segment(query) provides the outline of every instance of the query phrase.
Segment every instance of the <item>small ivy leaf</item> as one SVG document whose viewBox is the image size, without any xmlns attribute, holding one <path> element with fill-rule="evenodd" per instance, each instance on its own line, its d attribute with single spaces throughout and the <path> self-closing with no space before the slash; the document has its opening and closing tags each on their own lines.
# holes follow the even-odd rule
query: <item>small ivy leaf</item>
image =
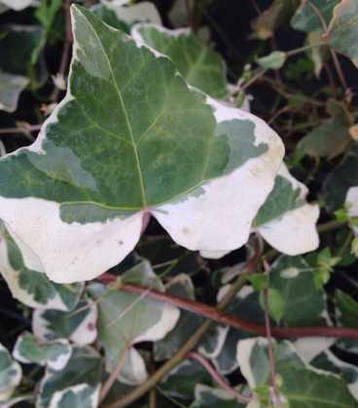
<svg viewBox="0 0 358 408">
<path fill-rule="evenodd" d="M 333 14 L 333 10 L 335 6 L 339 3 L 339 0 L 311 0 L 312 4 L 319 9 L 320 13 L 320 17 L 316 14 L 314 8 L 307 2 L 302 2 L 300 6 L 299 6 L 291 20 L 291 24 L 292 28 L 309 33 L 311 32 L 318 31 L 323 32 L 322 22 L 321 17 L 324 21 L 328 25 L 331 20 Z"/>
<path fill-rule="evenodd" d="M 281 294 L 278 290 L 269 288 L 268 293 L 268 309 L 269 313 L 272 318 L 276 323 L 277 324 L 279 324 L 284 314 L 285 301 L 284 300 Z M 260 304 L 263 310 L 265 308 L 264 304 L 264 294 L 262 291 L 260 294 Z"/>
<path fill-rule="evenodd" d="M 212 379 L 207 370 L 195 361 L 191 360 L 186 360 L 179 365 L 166 376 L 162 381 L 159 388 L 167 395 L 171 396 L 173 398 L 177 398 L 185 400 L 189 400 L 194 398 L 195 388 L 198 383 L 202 384 L 211 385 L 212 383 Z"/>
<path fill-rule="evenodd" d="M 276 373 L 280 378 L 278 386 L 282 403 L 286 403 L 290 406 L 310 408 L 327 408 L 333 406 L 340 408 L 353 408 L 358 406 L 358 403 L 350 392 L 344 380 L 326 371 L 316 369 L 302 361 L 291 343 L 287 341 L 273 343 L 274 349 L 275 367 Z M 267 348 L 267 339 L 263 338 L 256 338 L 239 341 L 237 349 L 237 357 L 240 367 L 242 373 L 248 382 L 249 386 L 255 393 L 257 398 L 258 396 L 255 390 L 270 385 L 270 366 Z"/>
<path fill-rule="evenodd" d="M 137 24 L 132 29 L 131 34 L 138 44 L 144 44 L 150 47 L 171 59 L 185 80 L 191 85 L 216 98 L 220 98 L 226 95 L 227 91 L 226 69 L 225 64 L 221 56 L 206 46 L 188 29 L 184 29 L 170 30 L 163 27 L 150 24 Z"/>
<path fill-rule="evenodd" d="M 0 272 L 7 283 L 12 294 L 16 299 L 30 307 L 42 309 L 71 310 L 77 305 L 83 288 L 83 284 L 61 285 L 51 282 L 42 270 L 41 263 L 35 254 L 23 244 L 19 248 L 8 232 L 5 226 L 0 219 Z M 24 263 L 23 253 L 27 253 L 26 257 L 29 264 L 28 268 Z"/>
<path fill-rule="evenodd" d="M 171 332 L 166 335 L 162 340 L 155 342 L 153 348 L 155 361 L 162 361 L 171 358 L 175 353 L 199 327 L 204 322 L 203 318 L 190 312 L 184 310 L 180 312 L 180 317 L 177 323 Z M 173 278 L 166 286 L 166 291 L 171 294 L 185 299 L 195 300 L 194 287 L 190 277 L 185 274 L 180 274 Z"/>
<path fill-rule="evenodd" d="M 274 188 L 268 197 L 265 203 L 260 210 L 254 222 L 255 226 L 266 241 L 273 247 L 281 252 L 292 256 L 315 250 L 319 244 L 319 236 L 316 227 L 316 223 L 319 216 L 319 205 L 307 204 L 306 199 L 308 192 L 307 187 L 292 176 L 288 171 L 286 165 L 282 164 L 275 182 Z"/>
<path fill-rule="evenodd" d="M 39 4 L 38 0 L 0 0 L 0 4 L 1 3 L 7 7 L 16 11 L 19 11 L 24 9 L 30 6 L 34 6 Z"/>
<path fill-rule="evenodd" d="M 257 61 L 258 65 L 263 68 L 266 69 L 271 69 L 276 70 L 282 68 L 286 60 L 286 53 L 281 51 L 274 51 L 268 55 L 260 58 Z"/>
<path fill-rule="evenodd" d="M 336 48 L 336 50 L 350 58 L 358 69 L 358 47 L 356 39 L 358 34 L 358 2 L 355 0 L 341 0 L 339 4 L 333 9 L 333 17 L 329 26 L 329 41 L 332 46 Z"/>
<path fill-rule="evenodd" d="M 347 152 L 341 161 L 328 176 L 324 182 L 322 196 L 323 201 L 328 211 L 333 211 L 344 205 L 349 188 L 358 185 L 358 143 L 353 143 L 352 147 Z"/>
<path fill-rule="evenodd" d="M 245 406 L 240 403 L 230 394 L 225 390 L 218 388 L 214 388 L 198 383 L 195 388 L 195 401 L 191 404 L 189 408 L 216 408 L 219 406 L 222 408 L 242 408 Z"/>
<path fill-rule="evenodd" d="M 351 364 L 345 362 L 341 360 L 329 350 L 327 350 L 317 356 L 310 362 L 312 366 L 316 367 L 316 368 L 334 373 L 340 376 L 347 384 L 350 391 L 354 397 L 358 400 L 358 368 Z"/>
<path fill-rule="evenodd" d="M 0 71 L 0 109 L 9 112 L 14 112 L 17 108 L 18 100 L 21 93 L 26 87 L 30 81 L 25 77 L 6 73 Z"/>
<path fill-rule="evenodd" d="M 97 408 L 99 401 L 99 394 L 100 386 L 103 374 L 103 364 L 101 356 L 94 350 L 88 347 L 74 347 L 72 355 L 67 365 L 61 370 L 57 371 L 48 367 L 40 384 L 39 390 L 36 403 L 36 408 L 73 408 L 81 405 L 90 408 Z"/>
<path fill-rule="evenodd" d="M 5 401 L 10 398 L 13 393 L 18 385 L 20 384 L 22 376 L 22 370 L 19 364 L 11 358 L 11 356 L 5 347 L 0 343 L 0 402 Z"/>
<path fill-rule="evenodd" d="M 156 57 L 147 47 L 139 47 L 124 33 L 109 27 L 87 10 L 78 6 L 72 6 L 74 37 L 74 51 L 67 95 L 47 120 L 35 144 L 0 159 L 0 216 L 9 227 L 14 239 L 26 243 L 39 257 L 46 273 L 53 281 L 67 283 L 92 279 L 120 262 L 137 245 L 147 213 L 152 213 L 178 244 L 192 250 L 232 250 L 244 245 L 248 238 L 251 222 L 272 188 L 274 179 L 283 156 L 283 145 L 277 134 L 262 121 L 249 113 L 225 106 L 188 87 L 168 58 Z M 126 64 L 118 64 L 118 60 L 126 60 Z"/>
<path fill-rule="evenodd" d="M 145 295 L 137 295 L 107 287 L 101 284 L 93 284 L 88 288 L 90 295 L 97 301 L 99 312 L 98 330 L 99 340 L 105 349 L 106 367 L 109 372 L 123 360 L 123 367 L 120 374 L 119 379 L 126 384 L 137 384 L 143 382 L 147 376 L 143 359 L 134 348 L 134 344 L 145 341 L 156 341 L 161 339 L 175 327 L 179 317 L 179 310 L 173 306 L 149 299 Z M 149 262 L 143 261 L 121 276 L 121 282 L 141 284 L 163 291 L 164 287 L 152 270 Z"/>
<path fill-rule="evenodd" d="M 32 318 L 32 330 L 36 337 L 43 341 L 51 341 L 56 339 L 67 338 L 73 342 L 80 345 L 92 344 L 97 339 L 97 308 L 94 302 L 87 300 L 83 300 L 79 302 L 74 310 L 66 312 L 48 309 L 35 309 Z"/>
<path fill-rule="evenodd" d="M 45 365 L 54 370 L 62 370 L 66 365 L 72 354 L 72 349 L 69 343 L 66 339 L 61 339 L 50 342 L 42 342 L 30 333 L 23 333 L 17 340 L 13 352 L 13 357 L 17 360 L 23 363 L 35 363 L 43 366 Z"/>
</svg>

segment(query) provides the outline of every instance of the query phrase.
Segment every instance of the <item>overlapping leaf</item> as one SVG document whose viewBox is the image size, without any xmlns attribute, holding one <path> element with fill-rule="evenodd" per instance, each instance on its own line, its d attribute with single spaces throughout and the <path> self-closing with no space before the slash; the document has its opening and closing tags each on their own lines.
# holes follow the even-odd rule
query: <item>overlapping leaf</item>
<svg viewBox="0 0 358 408">
<path fill-rule="evenodd" d="M 92 284 L 89 289 L 91 295 L 95 298 L 99 311 L 98 331 L 99 335 L 99 340 L 105 349 L 107 370 L 111 372 L 119 363 L 121 367 L 119 379 L 126 384 L 137 384 L 144 381 L 147 375 L 144 361 L 138 351 L 133 347 L 136 343 L 144 341 L 154 341 L 162 339 L 168 332 L 174 328 L 179 317 L 179 310 L 172 306 L 152 300 L 143 295 L 136 295 L 100 284 Z M 164 290 L 163 286 L 152 270 L 150 265 L 146 260 L 128 271 L 120 278 L 122 282 L 139 284 L 158 290 Z"/>
<path fill-rule="evenodd" d="M 275 366 L 277 375 L 281 377 L 279 388 L 280 396 L 282 404 L 286 403 L 295 408 L 326 408 L 334 406 L 338 408 L 353 408 L 358 406 L 357 402 L 342 379 L 328 372 L 322 371 L 318 371 L 301 360 L 293 347 L 288 341 L 274 344 Z M 242 340 L 238 345 L 237 356 L 242 374 L 244 375 L 253 390 L 261 388 L 270 384 L 270 367 L 267 350 L 267 339 L 261 338 Z M 256 398 L 259 398 L 259 394 L 256 394 Z"/>
<path fill-rule="evenodd" d="M 14 112 L 17 107 L 19 97 L 21 93 L 26 87 L 29 81 L 26 77 L 6 73 L 0 71 L 0 109 L 9 112 Z"/>
<path fill-rule="evenodd" d="M 21 380 L 22 376 L 22 371 L 20 365 L 15 361 L 11 357 L 9 353 L 5 347 L 0 343 L 0 402 L 6 400 L 10 398 L 16 388 L 19 384 Z"/>
<path fill-rule="evenodd" d="M 195 392 L 195 400 L 190 406 L 190 408 L 215 408 L 219 406 L 222 408 L 240 408 L 245 406 L 240 403 L 231 395 L 226 391 L 222 389 L 218 388 L 212 388 L 201 384 L 197 384 Z"/>
<path fill-rule="evenodd" d="M 224 106 L 189 89 L 168 58 L 156 57 L 147 47 L 140 47 L 124 33 L 110 28 L 85 9 L 74 6 L 72 10 L 74 33 L 74 52 L 67 96 L 46 122 L 36 143 L 2 159 L 0 163 L 0 216 L 9 226 L 14 239 L 26 243 L 39 257 L 45 271 L 53 281 L 66 282 L 91 279 L 122 260 L 135 247 L 141 233 L 144 218 L 151 212 L 177 243 L 192 250 L 227 251 L 241 246 L 247 241 L 252 220 L 270 191 L 283 154 L 282 143 L 274 132 L 262 121 L 248 113 Z"/>
<path fill-rule="evenodd" d="M 150 24 L 139 24 L 133 27 L 131 33 L 138 43 L 142 43 L 169 57 L 174 63 L 177 68 L 186 81 L 191 85 L 214 97 L 220 98 L 224 96 L 227 92 L 226 70 L 224 62 L 220 56 L 212 50 L 204 45 L 190 30 L 184 29 L 170 30 L 163 27 Z"/>
<path fill-rule="evenodd" d="M 38 0 L 1 0 L 0 3 L 1 3 L 7 7 L 16 11 L 19 11 L 24 9 L 30 6 L 33 6 L 38 4 Z"/>
</svg>

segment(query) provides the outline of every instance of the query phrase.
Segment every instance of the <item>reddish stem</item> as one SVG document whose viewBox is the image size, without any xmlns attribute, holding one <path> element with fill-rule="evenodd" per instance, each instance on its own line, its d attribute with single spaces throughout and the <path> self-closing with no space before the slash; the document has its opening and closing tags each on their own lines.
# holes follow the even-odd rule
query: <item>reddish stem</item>
<svg viewBox="0 0 358 408">
<path fill-rule="evenodd" d="M 164 302 L 207 318 L 221 324 L 227 325 L 237 329 L 253 333 L 262 336 L 266 337 L 266 329 L 264 325 L 257 324 L 238 317 L 230 315 L 218 310 L 214 307 L 195 301 L 178 297 L 171 294 L 157 291 L 143 286 L 126 283 L 122 283 L 120 289 L 131 293 L 142 294 L 146 291 L 146 295 L 153 299 Z M 358 329 L 342 327 L 318 327 L 271 327 L 271 333 L 273 337 L 280 338 L 324 337 L 345 338 L 358 339 Z M 116 281 L 117 277 L 107 273 L 98 278 L 100 281 L 107 284 Z"/>
</svg>

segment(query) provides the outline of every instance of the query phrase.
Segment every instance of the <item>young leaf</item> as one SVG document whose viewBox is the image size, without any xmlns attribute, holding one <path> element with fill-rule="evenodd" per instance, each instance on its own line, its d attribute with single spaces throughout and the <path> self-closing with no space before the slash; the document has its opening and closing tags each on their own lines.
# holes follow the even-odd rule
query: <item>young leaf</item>
<svg viewBox="0 0 358 408">
<path fill-rule="evenodd" d="M 66 312 L 48 309 L 35 309 L 32 318 L 32 329 L 36 337 L 43 341 L 49 341 L 57 339 L 66 338 L 79 345 L 84 345 L 93 343 L 97 337 L 97 306 L 91 301 L 87 300 L 83 300 L 79 302 L 74 310 Z"/>
<path fill-rule="evenodd" d="M 226 391 L 222 389 L 218 388 L 212 388 L 202 384 L 197 384 L 195 390 L 195 401 L 191 404 L 189 408 L 215 408 L 219 407 L 224 408 L 242 408 L 245 406 L 240 403 L 231 395 Z"/>
<path fill-rule="evenodd" d="M 14 112 L 17 108 L 18 100 L 21 93 L 26 87 L 30 81 L 26 77 L 10 74 L 0 71 L 0 109 L 9 112 Z"/>
<path fill-rule="evenodd" d="M 282 402 L 288 403 L 290 407 L 321 408 L 328 408 L 333 406 L 337 408 L 353 408 L 358 407 L 358 403 L 349 391 L 345 382 L 340 378 L 328 372 L 317 370 L 305 363 L 300 359 L 291 343 L 285 341 L 278 343 L 274 342 L 275 371 L 280 378 L 279 392 Z M 247 380 L 251 389 L 253 390 L 270 384 L 270 367 L 267 349 L 267 339 L 261 338 L 249 339 L 239 342 L 237 349 L 237 357 L 241 371 Z"/>
<path fill-rule="evenodd" d="M 281 252 L 290 255 L 296 255 L 315 250 L 319 244 L 319 236 L 315 226 L 319 216 L 319 209 L 318 205 L 306 203 L 306 198 L 308 191 L 307 187 L 296 179 L 289 173 L 285 164 L 282 164 L 275 182 L 274 188 L 255 219 L 255 226 L 266 241 L 272 246 Z"/>
<path fill-rule="evenodd" d="M 89 288 L 89 292 L 98 305 L 99 314 L 98 329 L 99 340 L 105 349 L 106 361 L 106 368 L 110 373 L 121 361 L 123 365 L 119 379 L 126 384 L 137 384 L 144 381 L 147 375 L 144 362 L 137 350 L 133 347 L 136 343 L 146 341 L 156 341 L 162 339 L 175 325 L 179 317 L 179 310 L 170 305 L 149 299 L 145 295 L 137 295 L 99 284 L 92 284 Z M 122 282 L 134 283 L 148 286 L 155 289 L 163 291 L 163 286 L 152 270 L 148 261 L 144 261 L 128 271 L 120 278 Z"/>
<path fill-rule="evenodd" d="M 83 284 L 61 285 L 51 282 L 42 270 L 42 266 L 37 256 L 27 247 L 21 242 L 21 249 L 11 237 L 5 226 L 0 219 L 0 272 L 7 283 L 12 294 L 16 299 L 30 307 L 42 309 L 53 309 L 66 311 L 74 308 L 78 302 L 83 288 Z M 26 253 L 28 266 L 25 265 L 22 253 Z"/>
<path fill-rule="evenodd" d="M 20 383 L 22 376 L 22 371 L 20 365 L 15 361 L 13 361 L 9 353 L 5 347 L 0 343 L 0 402 L 5 401 L 10 398 L 16 388 Z"/>
<path fill-rule="evenodd" d="M 74 53 L 66 98 L 60 103 L 45 124 L 35 144 L 0 159 L 0 217 L 9 227 L 14 239 L 26 243 L 39 257 L 46 273 L 54 281 L 66 283 L 91 279 L 121 261 L 138 242 L 147 213 L 152 213 L 177 243 L 191 250 L 229 251 L 239 247 L 247 241 L 251 222 L 270 191 L 283 154 L 283 145 L 277 135 L 263 122 L 249 113 L 225 106 L 189 88 L 167 58 L 159 57 L 146 47 L 140 47 L 123 32 L 110 28 L 88 11 L 73 5 Z"/>
<path fill-rule="evenodd" d="M 358 0 L 341 0 L 339 4 L 333 9 L 333 16 L 329 28 L 329 43 L 341 53 L 349 57 L 358 69 L 358 45 L 356 40 L 358 33 Z"/>
<path fill-rule="evenodd" d="M 41 342 L 34 336 L 30 333 L 23 333 L 17 340 L 13 352 L 13 357 L 17 360 L 23 363 L 35 363 L 43 366 L 46 365 L 50 368 L 57 371 L 63 369 L 66 365 L 72 353 L 72 349 L 67 340 L 65 339 L 61 339 L 50 342 Z"/>
<path fill-rule="evenodd" d="M 275 51 L 264 57 L 262 57 L 257 60 L 258 65 L 265 69 L 274 69 L 272 70 L 280 69 L 284 64 L 286 60 L 286 53 L 281 51 Z"/>
<path fill-rule="evenodd" d="M 36 404 L 36 408 L 70 408 L 82 406 L 89 408 L 97 408 L 99 401 L 99 392 L 103 374 L 103 366 L 101 357 L 97 352 L 88 347 L 74 347 L 72 356 L 64 369 L 58 371 L 48 368 L 41 382 Z"/>
<path fill-rule="evenodd" d="M 173 62 L 185 80 L 191 85 L 214 97 L 220 98 L 226 95 L 227 91 L 226 70 L 224 62 L 219 54 L 207 47 L 188 29 L 183 29 L 171 30 L 151 24 L 138 24 L 132 28 L 131 34 L 138 44 L 144 44 L 169 57 Z"/>
</svg>

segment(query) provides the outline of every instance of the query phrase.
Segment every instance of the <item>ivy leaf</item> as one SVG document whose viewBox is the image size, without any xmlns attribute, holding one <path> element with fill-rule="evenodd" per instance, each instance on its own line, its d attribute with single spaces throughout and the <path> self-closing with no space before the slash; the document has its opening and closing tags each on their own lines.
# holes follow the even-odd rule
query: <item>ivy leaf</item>
<svg viewBox="0 0 358 408">
<path fill-rule="evenodd" d="M 204 45 L 189 29 L 183 29 L 171 30 L 151 24 L 138 24 L 132 28 L 131 34 L 136 40 L 138 44 L 144 44 L 169 57 L 173 62 L 185 80 L 191 85 L 214 97 L 220 98 L 226 95 L 227 91 L 226 70 L 224 62 L 220 55 Z"/>
<path fill-rule="evenodd" d="M 358 216 L 358 186 L 354 186 L 356 187 L 351 187 L 348 191 L 346 201 L 346 206 L 348 210 L 348 214 L 351 219 L 352 227 L 354 231 L 356 236 L 358 236 L 358 223 L 354 221 Z"/>
<path fill-rule="evenodd" d="M 98 329 L 99 340 L 105 349 L 106 361 L 106 368 L 110 372 L 123 360 L 123 367 L 120 374 L 119 379 L 126 384 L 137 384 L 144 381 L 147 375 L 143 359 L 134 347 L 136 343 L 147 341 L 156 341 L 162 339 L 175 325 L 179 317 L 179 310 L 172 306 L 148 298 L 144 295 L 136 295 L 100 284 L 92 284 L 89 288 L 89 292 L 98 305 L 99 314 Z M 121 276 L 121 282 L 139 284 L 163 291 L 164 287 L 152 270 L 149 262 L 144 261 Z"/>
<path fill-rule="evenodd" d="M 72 6 L 74 34 L 74 52 L 67 95 L 45 123 L 35 144 L 0 159 L 0 217 L 9 227 L 14 239 L 26 243 L 39 257 L 46 273 L 54 281 L 64 283 L 91 279 L 120 262 L 136 246 L 145 220 L 151 213 L 178 244 L 191 250 L 228 251 L 242 246 L 248 239 L 251 222 L 270 191 L 283 154 L 283 145 L 277 135 L 263 122 L 249 113 L 225 106 L 189 88 L 168 59 L 154 55 L 147 47 L 140 47 L 124 33 L 107 26 L 90 12 L 78 6 Z"/>
<path fill-rule="evenodd" d="M 276 70 L 281 68 L 284 64 L 286 60 L 286 53 L 281 51 L 274 51 L 268 55 L 260 58 L 257 61 L 258 65 L 265 69 L 272 69 Z"/>
<path fill-rule="evenodd" d="M 37 338 L 43 341 L 49 341 L 57 339 L 66 338 L 79 345 L 84 345 L 93 343 L 97 337 L 97 306 L 91 301 L 87 300 L 83 300 L 79 302 L 74 310 L 66 312 L 48 309 L 35 309 L 32 318 L 32 329 Z"/>
<path fill-rule="evenodd" d="M 123 30 L 129 32 L 131 25 L 138 22 L 150 22 L 154 24 L 161 25 L 161 16 L 153 3 L 146 1 L 134 4 L 129 1 L 121 1 L 104 1 L 100 4 L 93 6 L 91 10 L 104 21 L 115 28 L 118 28 Z"/>
<path fill-rule="evenodd" d="M 30 6 L 34 6 L 34 5 L 38 4 L 38 0 L 0 0 L 0 3 L 4 4 L 7 7 L 16 11 L 19 11 L 24 9 Z"/>
<path fill-rule="evenodd" d="M 333 17 L 329 26 L 329 43 L 341 53 L 349 57 L 358 69 L 358 47 L 356 39 L 358 34 L 358 4 L 357 0 L 341 0 L 339 4 L 333 9 Z"/>
<path fill-rule="evenodd" d="M 317 356 L 311 361 L 311 365 L 319 369 L 331 372 L 336 374 L 340 376 L 347 384 L 350 391 L 354 397 L 358 400 L 358 368 L 351 364 L 345 362 L 341 360 L 329 350 L 325 351 Z"/>
<path fill-rule="evenodd" d="M 288 171 L 286 165 L 282 164 L 275 182 L 275 186 L 257 215 L 254 223 L 259 232 L 268 243 L 276 249 L 285 254 L 292 255 L 296 255 L 315 250 L 319 244 L 319 236 L 315 226 L 319 216 L 319 209 L 318 205 L 306 203 L 306 198 L 308 191 L 307 187 L 292 176 Z"/>
<path fill-rule="evenodd" d="M 35 363 L 43 366 L 46 365 L 50 368 L 57 371 L 63 369 L 66 365 L 72 354 L 72 349 L 69 343 L 66 339 L 62 339 L 50 342 L 40 342 L 33 334 L 26 332 L 19 336 L 14 347 L 13 353 L 13 357 L 17 360 L 23 363 Z"/>
<path fill-rule="evenodd" d="M 98 408 L 100 386 L 103 374 L 103 366 L 101 357 L 97 352 L 88 347 L 74 347 L 72 356 L 64 369 L 57 371 L 48 367 L 44 376 L 40 384 L 39 392 L 36 403 L 36 408 L 73 408 L 81 405 L 90 408 Z"/>
<path fill-rule="evenodd" d="M 347 193 L 350 187 L 358 186 L 358 143 L 354 143 L 351 148 L 346 154 L 339 164 L 338 164 L 328 176 L 324 182 L 322 196 L 324 203 L 328 211 L 333 211 L 344 205 Z"/>
<path fill-rule="evenodd" d="M 198 383 L 202 384 L 211 385 L 212 383 L 212 379 L 206 369 L 196 362 L 192 360 L 186 360 L 179 365 L 166 376 L 162 381 L 159 388 L 167 395 L 171 396 L 173 398 L 177 398 L 185 400 L 189 400 L 194 398 L 195 388 Z"/>
<path fill-rule="evenodd" d="M 242 408 L 245 406 L 240 403 L 231 395 L 226 391 L 222 389 L 218 388 L 212 388 L 202 384 L 197 384 L 195 390 L 195 400 L 190 406 L 190 408 L 216 408 L 219 406 L 222 408 Z"/>
<path fill-rule="evenodd" d="M 20 365 L 15 361 L 11 357 L 9 353 L 5 347 L 0 343 L 0 402 L 5 401 L 10 398 L 16 388 L 20 383 L 22 376 L 22 371 Z"/>
<path fill-rule="evenodd" d="M 25 77 L 6 73 L 0 71 L 0 109 L 9 112 L 14 112 L 17 108 L 18 100 L 21 93 L 26 87 L 30 81 Z"/>
<path fill-rule="evenodd" d="M 349 133 L 349 127 L 351 124 L 351 118 L 345 107 L 339 104 L 334 104 L 333 109 L 333 114 L 332 118 L 322 122 L 323 123 L 316 128 L 298 142 L 297 148 L 302 150 L 304 153 L 317 158 L 324 158 L 331 159 L 343 153 L 351 141 L 351 137 Z"/>
<path fill-rule="evenodd" d="M 328 408 L 334 406 L 338 408 L 354 408 L 358 406 L 358 402 L 354 398 L 350 392 L 345 382 L 340 378 L 328 372 L 322 371 L 318 371 L 301 360 L 291 343 L 286 341 L 274 344 L 275 369 L 277 375 L 280 376 L 280 382 L 279 390 L 282 401 L 286 401 L 290 406 L 300 408 Z M 258 388 L 265 386 L 270 385 L 270 367 L 267 349 L 267 339 L 261 338 L 242 340 L 238 345 L 237 350 L 237 356 L 242 374 L 244 375 L 253 391 Z"/>
<path fill-rule="evenodd" d="M 83 284 L 64 285 L 57 284 L 50 281 L 43 271 L 41 263 L 35 254 L 21 242 L 21 249 L 12 238 L 0 219 L 0 272 L 7 283 L 12 294 L 16 299 L 30 307 L 42 309 L 71 310 L 75 307 L 79 300 L 83 288 Z M 25 265 L 22 253 L 27 253 L 27 262 L 29 262 L 29 266 Z"/>
</svg>

